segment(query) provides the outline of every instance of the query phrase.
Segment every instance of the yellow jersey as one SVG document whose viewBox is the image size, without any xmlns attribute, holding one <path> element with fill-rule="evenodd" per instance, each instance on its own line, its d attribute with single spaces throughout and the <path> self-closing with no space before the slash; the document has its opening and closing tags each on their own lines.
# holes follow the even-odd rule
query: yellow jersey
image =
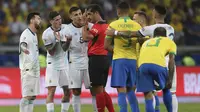
<svg viewBox="0 0 200 112">
<path fill-rule="evenodd" d="M 170 39 L 166 37 L 154 37 L 156 38 L 152 38 L 144 42 L 142 46 L 140 51 L 139 62 L 138 61 L 139 67 L 143 64 L 146 63 L 156 64 L 161 66 L 166 67 L 165 56 L 171 53 L 175 54 L 176 55 L 177 48 L 175 43 Z"/>
<path fill-rule="evenodd" d="M 126 38 L 119 36 L 112 37 L 110 36 L 106 36 L 106 38 L 110 38 L 110 39 L 114 38 L 114 42 L 113 55 L 113 60 L 118 59 L 123 59 L 121 58 L 130 59 L 136 59 L 136 45 L 137 39 L 135 38 Z M 141 29 L 141 25 L 136 22 L 132 20 L 128 17 L 122 17 L 118 19 L 119 20 L 114 21 L 110 24 L 108 28 L 112 28 L 118 31 L 137 31 Z"/>
</svg>

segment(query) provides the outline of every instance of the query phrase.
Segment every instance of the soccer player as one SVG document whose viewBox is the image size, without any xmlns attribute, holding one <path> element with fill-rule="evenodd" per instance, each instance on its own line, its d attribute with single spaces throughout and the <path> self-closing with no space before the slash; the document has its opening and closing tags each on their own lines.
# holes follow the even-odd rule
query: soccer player
<svg viewBox="0 0 200 112">
<path fill-rule="evenodd" d="M 154 32 L 154 34 L 155 38 L 150 39 L 144 42 L 140 51 L 139 66 L 139 73 L 137 87 L 137 91 L 139 92 L 143 92 L 145 97 L 146 111 L 147 112 L 155 112 L 153 105 L 153 96 L 152 91 L 156 89 L 154 85 L 154 80 L 159 84 L 159 88 L 163 90 L 164 97 L 166 97 L 170 99 L 171 94 L 169 91 L 172 85 L 172 83 L 174 72 L 174 67 L 175 63 L 174 59 L 176 52 L 176 44 L 170 39 L 166 37 L 166 32 L 165 28 L 161 27 L 157 27 Z M 165 56 L 169 54 L 169 58 L 168 65 L 169 72 L 168 73 L 166 65 Z M 172 108 L 167 107 L 168 112 L 172 112 Z"/>
<path fill-rule="evenodd" d="M 22 96 L 22 98 L 20 102 L 20 112 L 33 112 L 33 106 L 34 108 L 33 101 L 37 98 L 35 97 L 39 94 L 40 70 L 39 61 L 39 57 L 38 42 L 36 32 L 38 31 L 41 26 L 41 21 L 40 14 L 36 12 L 33 12 L 28 14 L 27 19 L 28 28 L 23 31 L 20 37 L 19 50 L 19 62 L 21 78 Z"/>
<path fill-rule="evenodd" d="M 69 72 L 69 79 L 70 83 L 69 84 L 69 88 L 72 89 L 73 94 L 72 99 L 72 104 L 74 112 L 81 112 L 81 105 L 80 98 L 82 85 L 82 81 L 83 81 L 86 89 L 89 89 L 90 87 L 90 80 L 88 70 L 88 57 L 87 53 L 88 49 L 88 42 L 85 42 L 82 37 L 82 27 L 85 23 L 83 17 L 83 15 L 79 7 L 71 7 L 69 11 L 70 17 L 72 21 L 73 22 L 68 25 L 67 24 L 67 29 L 66 31 L 67 35 L 71 36 L 72 38 L 72 40 L 69 49 Z M 95 108 L 95 111 L 97 112 L 97 108 Z"/>
<path fill-rule="evenodd" d="M 155 28 L 160 27 L 164 27 L 166 29 L 167 33 L 167 37 L 173 40 L 174 38 L 174 28 L 168 24 L 165 24 L 164 19 L 166 15 L 167 11 L 165 7 L 160 5 L 156 5 L 153 10 L 153 19 L 155 20 L 156 24 L 144 27 L 138 31 L 134 32 L 119 32 L 112 30 L 114 29 L 108 30 L 107 31 L 107 35 L 111 35 L 118 34 L 122 35 L 126 37 L 135 37 L 133 36 L 141 37 L 148 36 L 153 37 L 153 33 L 155 29 Z M 173 112 L 177 112 L 178 110 L 178 101 L 176 95 L 176 69 L 175 69 L 172 87 L 170 90 L 171 94 L 172 94 L 172 98 L 170 99 L 169 97 L 169 99 L 164 96 L 163 98 L 164 102 L 167 108 L 172 106 L 167 106 L 168 105 L 172 105 L 173 111 Z M 156 102 L 156 106 L 159 107 L 159 101 L 157 96 L 155 96 Z M 166 66 L 167 66 L 169 58 L 170 57 L 166 56 Z M 159 112 L 159 109 L 155 111 L 158 112 Z"/>
<path fill-rule="evenodd" d="M 120 36 L 113 37 L 111 36 L 106 36 L 105 44 L 104 46 L 108 51 L 113 52 L 112 71 L 111 83 L 111 87 L 113 87 L 117 89 L 118 93 L 118 104 L 120 108 L 120 112 L 128 112 L 127 108 L 126 95 L 128 99 L 131 107 L 132 112 L 136 112 L 139 111 L 137 101 L 137 99 L 133 88 L 135 84 L 136 80 L 136 39 L 127 39 Z M 141 29 L 141 27 L 137 22 L 133 21 L 128 17 L 129 13 L 129 5 L 125 2 L 120 2 L 117 7 L 117 13 L 119 17 L 119 19 L 113 22 L 109 25 L 109 28 L 112 28 L 119 31 L 127 31 L 125 30 L 132 31 L 136 31 L 140 29 Z M 112 46 L 112 41 L 114 38 L 114 46 Z"/>
<path fill-rule="evenodd" d="M 88 48 L 89 64 L 89 74 L 92 88 L 91 89 L 92 97 L 95 97 L 96 95 L 96 100 L 97 104 L 98 112 L 104 112 L 106 106 L 109 111 L 110 112 L 114 112 L 114 107 L 113 109 L 112 101 L 110 95 L 106 92 L 104 88 L 105 88 L 108 76 L 109 68 L 110 64 L 109 62 L 108 51 L 104 49 L 104 44 L 105 36 L 106 36 L 105 32 L 108 26 L 108 25 L 105 20 L 102 19 L 102 11 L 100 6 L 96 4 L 91 4 L 93 5 L 89 5 L 87 9 L 87 15 L 88 21 L 94 23 L 93 27 L 89 31 L 87 26 L 84 27 L 83 32 L 83 39 L 85 40 L 89 40 Z"/>
<path fill-rule="evenodd" d="M 67 52 L 71 39 L 69 38 L 67 38 L 67 36 L 65 33 L 65 25 L 62 24 L 62 20 L 61 16 L 58 12 L 54 11 L 53 11 L 49 13 L 49 18 L 51 25 L 51 26 L 44 31 L 42 37 L 44 44 L 47 50 L 47 66 L 46 70 L 45 83 L 48 90 L 48 94 L 46 100 L 46 104 L 47 112 L 54 112 L 54 96 L 56 89 L 57 85 L 58 86 L 62 87 L 64 95 L 62 99 L 61 108 L 61 112 L 67 112 L 69 108 L 70 104 L 69 102 L 70 96 L 70 92 L 68 88 L 68 71 L 69 67 L 67 58 Z"/>
</svg>

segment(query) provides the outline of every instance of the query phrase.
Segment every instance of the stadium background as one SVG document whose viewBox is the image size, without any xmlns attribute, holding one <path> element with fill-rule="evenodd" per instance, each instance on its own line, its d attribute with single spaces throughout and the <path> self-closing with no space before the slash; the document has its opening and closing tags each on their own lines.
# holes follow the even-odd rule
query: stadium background
<svg viewBox="0 0 200 112">
<path fill-rule="evenodd" d="M 43 25 L 41 31 L 38 32 L 40 52 L 40 59 L 42 67 L 41 74 L 41 93 L 38 98 L 36 102 L 38 104 L 43 104 L 45 103 L 44 99 L 46 95 L 46 90 L 44 86 L 45 55 L 46 54 L 43 44 L 41 40 L 41 35 L 44 30 L 49 26 L 48 19 L 48 11 L 55 10 L 60 12 L 63 18 L 63 23 L 68 24 L 70 21 L 68 11 L 71 6 L 79 6 L 84 9 L 87 5 L 87 4 L 94 3 L 100 4 L 103 8 L 104 14 L 104 18 L 109 22 L 117 19 L 116 10 L 116 5 L 120 0 L 0 0 L 0 106 L 0 111 L 17 112 L 17 105 L 21 96 L 20 80 L 20 76 L 18 67 L 19 63 L 18 54 L 18 46 L 19 38 L 21 33 L 26 27 L 26 17 L 29 12 L 36 11 L 40 12 L 43 20 Z M 178 54 L 176 57 L 177 73 L 177 86 L 178 84 L 177 93 L 178 99 L 181 104 L 179 108 L 185 109 L 189 111 L 179 111 L 182 112 L 200 112 L 200 107 L 195 105 L 200 105 L 200 53 L 200 49 L 199 45 L 200 41 L 200 7 L 197 5 L 200 4 L 200 0 L 126 0 L 131 6 L 130 16 L 133 15 L 134 11 L 141 10 L 146 12 L 150 18 L 149 24 L 153 24 L 151 13 L 154 4 L 163 4 L 168 8 L 168 13 L 166 18 L 166 22 L 174 27 L 175 31 L 175 41 L 178 46 Z M 82 97 L 84 98 L 84 103 L 90 103 L 90 96 L 88 90 L 83 89 Z M 109 80 L 106 88 L 108 92 L 112 95 L 114 101 L 116 104 L 116 90 L 109 87 Z M 60 99 L 63 92 L 58 88 L 55 98 Z M 141 93 L 138 93 L 139 102 L 143 103 L 143 98 Z M 14 109 L 9 111 L 12 108 L 7 106 L 12 104 Z M 41 107 L 42 110 L 46 107 Z M 60 102 L 56 100 L 57 104 Z M 41 109 L 38 106 L 37 109 Z M 190 110 L 192 108 L 195 110 Z M 85 105 L 86 108 L 88 105 Z"/>
</svg>

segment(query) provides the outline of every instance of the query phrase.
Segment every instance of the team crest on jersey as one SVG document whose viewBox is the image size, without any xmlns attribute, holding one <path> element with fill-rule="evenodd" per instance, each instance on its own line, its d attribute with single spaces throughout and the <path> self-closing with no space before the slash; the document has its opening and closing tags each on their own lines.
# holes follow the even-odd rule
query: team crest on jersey
<svg viewBox="0 0 200 112">
<path fill-rule="evenodd" d="M 23 40 L 27 39 L 25 38 L 27 37 L 23 37 Z"/>
</svg>

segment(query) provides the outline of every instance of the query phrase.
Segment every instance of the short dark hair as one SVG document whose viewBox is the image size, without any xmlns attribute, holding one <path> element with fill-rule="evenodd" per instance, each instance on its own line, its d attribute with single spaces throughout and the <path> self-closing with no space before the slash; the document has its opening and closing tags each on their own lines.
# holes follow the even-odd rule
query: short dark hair
<svg viewBox="0 0 200 112">
<path fill-rule="evenodd" d="M 166 29 L 163 27 L 157 27 L 154 31 L 154 37 L 161 36 L 167 37 L 165 36 L 167 36 Z"/>
<path fill-rule="evenodd" d="M 75 11 L 80 10 L 82 10 L 78 7 L 74 6 L 70 8 L 69 13 L 70 14 Z"/>
<path fill-rule="evenodd" d="M 130 7 L 128 3 L 124 1 L 120 2 L 117 6 L 117 8 L 121 9 L 122 10 L 129 10 Z"/>
<path fill-rule="evenodd" d="M 35 15 L 41 16 L 40 15 L 40 13 L 36 12 L 32 12 L 28 14 L 27 19 L 27 24 L 30 24 L 30 20 L 35 17 Z"/>
<path fill-rule="evenodd" d="M 147 21 L 148 21 L 148 17 L 144 11 L 138 11 L 134 12 L 134 14 L 138 14 L 140 16 L 144 16 Z"/>
<path fill-rule="evenodd" d="M 155 5 L 154 8 L 156 11 L 157 12 L 161 15 L 166 15 L 167 11 L 165 7 L 166 6 L 159 5 Z"/>
<path fill-rule="evenodd" d="M 60 15 L 59 12 L 55 11 L 51 11 L 49 14 L 49 20 L 53 20 L 56 16 Z"/>
<path fill-rule="evenodd" d="M 103 12 L 101 7 L 97 4 L 90 4 L 87 8 L 87 10 L 89 10 L 94 13 L 95 12 L 97 12 L 101 15 Z"/>
</svg>

